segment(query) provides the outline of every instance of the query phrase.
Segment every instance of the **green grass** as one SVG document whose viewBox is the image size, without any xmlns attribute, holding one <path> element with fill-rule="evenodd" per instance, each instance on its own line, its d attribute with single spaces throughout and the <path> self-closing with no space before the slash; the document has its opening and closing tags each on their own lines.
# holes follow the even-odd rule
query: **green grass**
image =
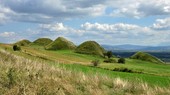
<svg viewBox="0 0 170 95">
<path fill-rule="evenodd" d="M 78 46 L 75 50 L 75 52 L 85 54 L 96 55 L 103 56 L 103 54 L 105 51 L 97 42 L 93 41 L 87 41 L 83 43 Z"/>
<path fill-rule="evenodd" d="M 80 71 L 85 73 L 88 74 L 98 74 L 104 76 L 114 77 L 118 77 L 129 80 L 130 81 L 137 81 L 142 82 L 140 81 L 146 82 L 150 85 L 155 86 L 153 85 L 157 85 L 163 87 L 168 87 L 170 84 L 170 65 L 157 64 L 150 62 L 132 59 L 126 59 L 126 64 L 110 63 L 103 63 L 104 58 L 97 56 L 87 55 L 75 53 L 76 52 L 68 50 L 54 51 L 48 51 L 36 46 L 28 47 L 22 47 L 23 52 L 16 52 L 12 51 L 11 47 L 13 46 L 9 45 L 6 45 L 0 44 L 0 46 L 2 49 L 7 48 L 11 53 L 31 59 L 35 59 L 35 55 L 37 57 L 43 57 L 47 59 L 46 62 L 53 66 L 58 66 L 58 64 L 54 63 L 54 61 L 56 62 L 63 63 L 67 63 L 67 64 L 60 64 L 59 65 L 75 71 L 80 72 Z M 131 73 L 124 72 L 110 71 L 115 68 L 120 68 L 123 67 L 137 71 L 141 71 L 145 74 Z M 93 67 L 90 67 L 90 64 L 93 59 L 99 59 L 101 63 L 97 68 Z M 111 70 L 106 70 L 102 68 L 106 68 Z M 24 52 L 26 49 L 26 53 Z M 68 64 L 69 63 L 71 63 L 73 64 Z M 27 55 L 30 54 L 32 55 Z M 82 64 L 84 65 L 79 65 Z"/>
<path fill-rule="evenodd" d="M 51 43 L 52 42 L 53 42 L 51 39 L 47 38 L 39 38 L 32 43 L 34 44 L 42 46 L 45 46 Z"/>
<path fill-rule="evenodd" d="M 74 50 L 76 47 L 76 45 L 72 42 L 62 37 L 58 37 L 57 39 L 49 44 L 45 47 L 47 50 Z"/>
<path fill-rule="evenodd" d="M 113 70 L 115 68 L 127 68 L 135 71 L 142 72 L 146 74 L 150 74 L 162 76 L 170 76 L 170 72 L 169 68 L 170 70 L 170 65 L 162 64 L 157 64 L 150 62 L 138 60 L 132 59 L 126 59 L 126 63 L 125 64 L 111 63 L 104 63 L 100 64 L 99 68 L 100 67 L 103 68 L 107 68 Z"/>
<path fill-rule="evenodd" d="M 143 74 L 132 73 L 120 72 L 105 70 L 104 69 L 85 66 L 78 64 L 59 64 L 59 66 L 64 67 L 65 67 L 69 70 L 74 70 L 78 72 L 81 72 L 79 71 L 89 74 L 98 74 L 104 76 L 115 77 L 113 78 L 117 77 L 124 78 L 122 79 L 128 80 L 132 82 L 132 81 L 145 82 L 152 86 L 156 86 L 155 85 L 163 87 L 168 87 L 170 84 L 170 77 L 160 76 L 153 75 Z M 54 65 L 53 62 L 52 65 Z"/>
<path fill-rule="evenodd" d="M 165 87 L 165 84 L 163 87 L 159 87 L 162 85 L 155 86 L 157 85 L 151 86 L 144 82 L 142 82 L 131 77 L 132 74 L 118 73 L 114 72 L 116 73 L 110 71 L 97 68 L 89 67 L 77 64 L 78 65 L 72 64 L 59 64 L 52 62 L 47 61 L 34 57 L 36 59 L 32 60 L 28 59 L 22 56 L 16 56 L 16 54 L 10 52 L 5 50 L 0 49 L 0 71 L 1 69 L 0 76 L 0 93 L 3 95 L 57 95 L 111 95 L 168 95 L 170 94 L 170 90 L 168 88 L 169 86 Z M 162 79 L 152 76 L 151 78 L 156 78 L 156 80 L 160 81 Z M 119 75 L 125 75 L 124 77 L 120 78 Z M 151 80 L 149 76 L 147 80 Z M 163 77 L 162 80 L 167 81 Z M 167 82 L 163 82 L 163 84 L 165 83 Z M 29 56 L 32 57 L 34 56 Z"/>
<path fill-rule="evenodd" d="M 143 52 L 137 52 L 137 53 L 131 56 L 130 58 L 135 59 L 146 61 L 147 61 L 160 64 L 162 63 L 163 64 L 165 63 L 158 58 L 147 53 Z"/>
</svg>

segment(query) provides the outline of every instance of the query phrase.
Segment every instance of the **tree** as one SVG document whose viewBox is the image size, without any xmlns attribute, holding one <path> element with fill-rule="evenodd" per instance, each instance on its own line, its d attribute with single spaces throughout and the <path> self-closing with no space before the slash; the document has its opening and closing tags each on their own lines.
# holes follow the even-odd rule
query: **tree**
<svg viewBox="0 0 170 95">
<path fill-rule="evenodd" d="M 112 51 L 108 51 L 106 54 L 108 58 L 111 58 L 113 55 Z"/>
<path fill-rule="evenodd" d="M 14 45 L 13 48 L 14 51 L 20 51 L 21 49 L 18 45 Z"/>
<path fill-rule="evenodd" d="M 125 58 L 119 58 L 118 63 L 120 63 L 125 64 Z"/>
</svg>

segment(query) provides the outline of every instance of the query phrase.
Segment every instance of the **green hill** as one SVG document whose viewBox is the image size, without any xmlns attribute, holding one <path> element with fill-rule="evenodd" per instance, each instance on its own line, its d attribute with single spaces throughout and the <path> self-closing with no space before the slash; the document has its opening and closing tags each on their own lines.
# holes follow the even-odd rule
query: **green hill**
<svg viewBox="0 0 170 95">
<path fill-rule="evenodd" d="M 76 48 L 75 52 L 78 53 L 89 54 L 94 55 L 98 55 L 103 56 L 103 54 L 105 51 L 97 42 L 93 41 L 87 41 L 83 43 Z"/>
<path fill-rule="evenodd" d="M 157 63 L 165 63 L 159 59 L 158 58 L 147 53 L 141 52 L 137 52 L 137 53 L 131 56 L 130 58 L 133 59 L 137 59 L 141 60 L 146 61 Z"/>
<path fill-rule="evenodd" d="M 49 44 L 45 47 L 47 50 L 73 50 L 77 47 L 76 46 L 73 42 L 69 41 L 66 39 L 62 37 L 58 37 L 56 40 Z"/>
<path fill-rule="evenodd" d="M 47 38 L 40 38 L 36 40 L 33 42 L 33 44 L 43 46 L 45 46 L 51 43 L 52 42 L 53 42 L 51 39 Z"/>
<path fill-rule="evenodd" d="M 20 41 L 19 41 L 13 44 L 15 44 L 21 46 L 26 46 L 30 44 L 32 42 L 30 41 L 25 39 Z"/>
</svg>

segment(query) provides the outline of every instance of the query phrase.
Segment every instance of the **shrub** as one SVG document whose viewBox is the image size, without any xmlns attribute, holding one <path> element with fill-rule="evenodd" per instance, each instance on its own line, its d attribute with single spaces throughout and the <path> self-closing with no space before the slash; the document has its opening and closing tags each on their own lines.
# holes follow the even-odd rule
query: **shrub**
<svg viewBox="0 0 170 95">
<path fill-rule="evenodd" d="M 14 45 L 13 48 L 14 51 L 20 51 L 21 49 L 18 45 Z"/>
<path fill-rule="evenodd" d="M 95 65 L 95 67 L 99 65 L 100 61 L 98 60 L 94 60 L 91 62 L 94 67 Z"/>
<path fill-rule="evenodd" d="M 102 54 L 105 56 L 103 57 L 108 56 L 106 57 L 111 58 L 113 55 L 112 51 L 108 51 Z"/>
<path fill-rule="evenodd" d="M 113 71 L 126 72 L 133 73 L 135 71 L 130 70 L 132 69 L 124 68 L 114 68 Z"/>
<path fill-rule="evenodd" d="M 118 63 L 120 63 L 125 64 L 125 58 L 119 58 Z"/>
<path fill-rule="evenodd" d="M 108 58 L 110 59 L 106 59 L 102 62 L 109 63 L 114 63 L 118 62 L 114 59 L 112 59 Z"/>
<path fill-rule="evenodd" d="M 107 57 L 110 58 L 114 55 L 113 54 L 112 51 L 108 51 L 107 53 Z"/>
</svg>

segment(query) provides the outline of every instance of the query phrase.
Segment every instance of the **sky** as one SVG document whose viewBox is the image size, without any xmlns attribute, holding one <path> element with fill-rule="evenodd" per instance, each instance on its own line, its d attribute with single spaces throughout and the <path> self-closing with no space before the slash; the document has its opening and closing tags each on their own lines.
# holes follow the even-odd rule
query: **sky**
<svg viewBox="0 0 170 95">
<path fill-rule="evenodd" d="M 0 43 L 13 43 L 23 39 L 27 39 L 33 41 L 39 38 L 50 38 L 53 40 L 60 36 L 64 37 L 72 41 L 76 44 L 79 44 L 85 41 L 90 40 L 96 41 L 101 44 L 110 45 L 117 45 L 126 44 L 154 46 L 165 46 L 170 45 L 170 0 L 0 0 Z"/>
</svg>

